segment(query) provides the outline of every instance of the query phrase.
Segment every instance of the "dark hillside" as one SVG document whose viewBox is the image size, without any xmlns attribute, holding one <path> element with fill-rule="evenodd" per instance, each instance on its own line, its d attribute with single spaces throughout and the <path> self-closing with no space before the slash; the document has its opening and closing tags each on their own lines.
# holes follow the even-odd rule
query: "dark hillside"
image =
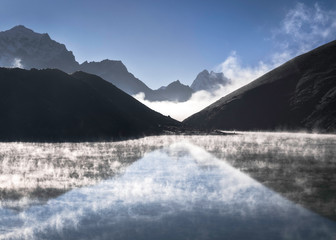
<svg viewBox="0 0 336 240">
<path fill-rule="evenodd" d="M 70 75 L 58 70 L 29 70 L 0 68 L 0 140 L 5 141 L 64 141 L 101 140 L 140 136 L 159 133 L 167 126 L 178 126 L 179 122 L 164 116 L 150 109 L 116 87 L 97 76 L 81 72 Z"/>
<path fill-rule="evenodd" d="M 335 132 L 336 128 L 336 40 L 314 50 L 293 59 L 273 70 L 247 85 L 226 96 L 199 112 L 186 119 L 184 123 L 194 127 L 200 127 L 210 129 L 241 130 L 306 130 L 310 131 L 314 130 L 324 132 Z"/>
</svg>

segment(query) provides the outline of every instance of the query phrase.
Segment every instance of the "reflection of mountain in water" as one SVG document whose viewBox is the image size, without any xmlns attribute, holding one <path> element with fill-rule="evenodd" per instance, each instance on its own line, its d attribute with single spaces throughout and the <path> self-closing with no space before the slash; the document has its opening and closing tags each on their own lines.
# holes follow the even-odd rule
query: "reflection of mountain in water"
<svg viewBox="0 0 336 240">
<path fill-rule="evenodd" d="M 69 192 L 62 196 L 50 201 L 45 205 L 31 207 L 20 214 L 0 207 L 2 237 L 26 238 L 69 239 L 79 238 L 84 239 L 189 239 L 246 239 L 330 239 L 336 232 L 334 223 L 291 203 L 247 176 L 231 167 L 227 163 L 218 160 L 200 148 L 184 143 L 178 143 L 166 148 L 145 155 L 145 157 L 129 166 L 121 176 L 102 182 L 96 186 L 78 189 Z M 14 227 L 9 230 L 8 226 Z"/>
<path fill-rule="evenodd" d="M 336 183 L 336 151 L 334 147 L 336 143 L 335 135 L 280 133 L 273 133 L 241 132 L 236 135 L 218 136 L 171 136 L 149 137 L 133 140 L 117 142 L 73 143 L 0 143 L 0 156 L 8 156 L 0 159 L 0 199 L 5 200 L 1 205 L 17 209 L 21 209 L 34 202 L 34 198 L 51 199 L 74 188 L 92 185 L 112 177 L 126 169 L 130 164 L 141 158 L 147 153 L 180 141 L 188 141 L 202 148 L 220 159 L 224 160 L 237 169 L 242 171 L 267 187 L 279 193 L 283 196 L 323 216 L 336 220 L 335 203 L 336 197 L 334 187 Z"/>
</svg>

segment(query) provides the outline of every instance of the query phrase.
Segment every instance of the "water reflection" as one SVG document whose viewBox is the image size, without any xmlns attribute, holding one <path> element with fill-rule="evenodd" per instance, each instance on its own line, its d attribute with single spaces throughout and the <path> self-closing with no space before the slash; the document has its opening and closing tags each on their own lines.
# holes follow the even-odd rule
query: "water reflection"
<svg viewBox="0 0 336 240">
<path fill-rule="evenodd" d="M 32 206 L 21 212 L 0 207 L 0 239 L 184 239 L 333 239 L 336 235 L 336 224 L 326 219 L 308 211 L 299 206 L 292 203 L 235 169 L 223 161 L 218 160 L 202 149 L 186 142 L 181 142 L 148 154 L 128 167 L 123 174 L 102 182 L 94 186 L 75 189 L 57 198 L 50 200 L 45 204 Z"/>
</svg>

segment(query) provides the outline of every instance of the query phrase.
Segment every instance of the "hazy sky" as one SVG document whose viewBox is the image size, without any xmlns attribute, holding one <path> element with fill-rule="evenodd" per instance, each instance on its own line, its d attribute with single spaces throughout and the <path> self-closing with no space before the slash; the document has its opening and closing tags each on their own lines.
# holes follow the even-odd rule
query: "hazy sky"
<svg viewBox="0 0 336 240">
<path fill-rule="evenodd" d="M 178 79 L 189 86 L 198 73 L 204 69 L 222 71 L 231 78 L 253 77 L 293 56 L 336 38 L 336 1 L 332 0 L 295 2 L 291 0 L 272 1 L 266 0 L 205 1 L 161 0 L 154 1 L 128 0 L 117 1 L 109 0 L 94 1 L 78 0 L 60 0 L 56 1 L 44 0 L 0 0 L 0 31 L 6 30 L 20 24 L 41 33 L 47 32 L 55 40 L 65 44 L 69 50 L 73 51 L 77 61 L 99 61 L 105 59 L 122 60 L 130 72 L 154 89 Z"/>
</svg>

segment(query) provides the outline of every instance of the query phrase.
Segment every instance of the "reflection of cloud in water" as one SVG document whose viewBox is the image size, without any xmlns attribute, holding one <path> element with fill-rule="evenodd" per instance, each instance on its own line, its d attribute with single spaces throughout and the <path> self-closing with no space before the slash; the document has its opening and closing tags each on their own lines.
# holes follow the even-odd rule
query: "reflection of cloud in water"
<svg viewBox="0 0 336 240">
<path fill-rule="evenodd" d="M 0 208 L 0 238 L 55 239 L 172 239 L 286 239 L 331 239 L 332 235 L 336 233 L 335 224 L 304 209 L 291 203 L 222 161 L 218 160 L 203 150 L 190 144 L 181 142 L 164 149 L 147 154 L 140 160 L 129 166 L 123 174 L 110 180 L 106 180 L 95 186 L 77 189 L 71 191 L 58 198 L 51 200 L 45 205 L 33 206 L 22 212 Z"/>
</svg>

